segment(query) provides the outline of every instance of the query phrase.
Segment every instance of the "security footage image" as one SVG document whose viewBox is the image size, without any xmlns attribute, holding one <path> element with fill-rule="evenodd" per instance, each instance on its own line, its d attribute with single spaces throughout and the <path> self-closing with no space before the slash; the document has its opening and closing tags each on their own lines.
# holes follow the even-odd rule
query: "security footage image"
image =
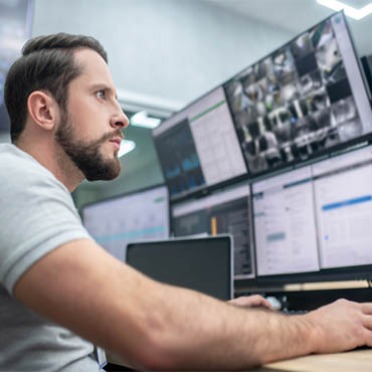
<svg viewBox="0 0 372 372">
<path fill-rule="evenodd" d="M 239 140 L 251 174 L 255 175 L 290 163 L 307 159 L 322 150 L 347 141 L 363 134 L 363 129 L 352 93 L 342 57 L 331 20 L 327 20 L 306 32 L 293 41 L 247 69 L 226 83 L 224 87 L 232 113 Z"/>
</svg>

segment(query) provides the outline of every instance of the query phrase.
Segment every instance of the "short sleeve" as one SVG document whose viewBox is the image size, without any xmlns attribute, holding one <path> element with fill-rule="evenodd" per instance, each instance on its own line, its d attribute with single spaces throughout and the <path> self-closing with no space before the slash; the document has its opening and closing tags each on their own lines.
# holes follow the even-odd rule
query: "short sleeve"
<svg viewBox="0 0 372 372">
<path fill-rule="evenodd" d="M 72 240 L 90 237 L 82 224 L 70 194 L 65 186 L 55 178 L 52 174 L 33 159 L 22 154 L 21 156 L 11 158 L 8 163 L 4 162 L 4 155 L 0 159 L 0 169 L 4 172 L 0 186 L 1 203 L 0 224 L 0 281 L 11 294 L 15 284 L 22 274 L 41 258 L 59 246 Z"/>
</svg>

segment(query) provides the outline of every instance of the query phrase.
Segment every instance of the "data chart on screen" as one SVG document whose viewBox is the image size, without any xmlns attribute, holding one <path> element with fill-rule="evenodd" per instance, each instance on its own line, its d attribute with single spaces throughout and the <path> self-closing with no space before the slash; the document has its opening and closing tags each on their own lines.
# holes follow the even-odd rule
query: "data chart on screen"
<svg viewBox="0 0 372 372">
<path fill-rule="evenodd" d="M 239 144 L 225 96 L 224 90 L 220 87 L 195 101 L 183 110 L 168 119 L 152 131 L 155 144 L 166 181 L 169 187 L 171 197 L 183 196 L 206 187 L 215 185 L 220 183 L 246 174 L 247 170 Z"/>
<path fill-rule="evenodd" d="M 95 240 L 99 244 L 118 259 L 124 261 L 125 255 L 125 250 L 128 243 L 147 240 L 161 239 L 165 239 L 169 237 L 169 200 L 167 188 L 164 185 L 159 187 L 153 188 L 115 198 L 89 205 L 83 209 L 83 218 L 84 224 L 87 230 Z"/>
</svg>

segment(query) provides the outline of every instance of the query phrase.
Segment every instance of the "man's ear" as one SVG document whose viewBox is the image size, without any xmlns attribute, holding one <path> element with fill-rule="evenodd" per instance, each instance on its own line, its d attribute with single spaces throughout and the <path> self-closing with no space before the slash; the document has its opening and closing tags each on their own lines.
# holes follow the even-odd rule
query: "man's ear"
<svg viewBox="0 0 372 372">
<path fill-rule="evenodd" d="M 28 98 L 27 102 L 28 112 L 30 116 L 37 125 L 41 128 L 45 130 L 50 131 L 54 129 L 57 123 L 59 116 L 59 107 L 57 103 L 50 93 L 42 90 L 36 90 L 31 93 Z"/>
</svg>

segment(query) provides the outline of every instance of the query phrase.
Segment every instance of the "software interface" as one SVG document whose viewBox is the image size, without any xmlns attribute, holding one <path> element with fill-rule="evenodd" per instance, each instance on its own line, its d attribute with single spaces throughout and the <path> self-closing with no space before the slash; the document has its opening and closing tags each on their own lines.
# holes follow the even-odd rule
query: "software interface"
<svg viewBox="0 0 372 372">
<path fill-rule="evenodd" d="M 251 215 L 249 197 L 250 193 L 249 186 L 246 184 L 238 187 L 231 188 L 226 191 L 220 192 L 198 199 L 176 204 L 172 206 L 172 225 L 175 236 L 186 236 L 202 234 L 206 234 L 215 235 L 223 233 L 227 233 L 233 235 L 234 251 L 234 267 L 235 279 L 254 277 L 254 261 L 253 257 Z"/>
<path fill-rule="evenodd" d="M 371 132 L 372 128 L 372 116 L 366 91 L 357 59 L 355 55 L 345 19 L 342 13 L 338 13 L 301 35 L 291 42 L 242 72 L 225 84 L 225 88 L 241 147 L 248 165 L 249 172 L 253 175 L 265 172 L 315 156 L 324 150 Z"/>
<path fill-rule="evenodd" d="M 252 189 L 257 265 L 257 275 L 269 275 L 309 272 L 319 270 L 319 262 L 317 244 L 317 235 L 315 219 L 315 213 L 310 166 L 290 172 L 254 184 Z"/>
<path fill-rule="evenodd" d="M 321 268 L 333 268 L 358 265 L 372 264 L 372 151 L 372 147 L 369 146 L 360 150 L 324 161 L 313 166 L 314 185 L 316 206 L 316 212 L 319 229 L 320 257 Z"/>
<path fill-rule="evenodd" d="M 255 245 L 257 264 L 257 276 L 314 272 L 325 269 L 348 268 L 372 264 L 372 253 L 370 248 L 372 243 L 372 146 L 368 146 L 340 155 L 323 160 L 317 163 L 252 184 L 252 199 L 254 219 Z"/>
<path fill-rule="evenodd" d="M 244 175 L 246 171 L 244 159 L 240 149 L 223 89 L 220 87 L 205 96 L 164 122 L 152 131 L 155 144 L 166 181 L 169 187 L 171 197 L 186 195 L 193 191 Z"/>
<path fill-rule="evenodd" d="M 169 201 L 167 188 L 164 186 L 154 188 L 108 200 L 99 202 L 88 206 L 83 209 L 83 218 L 84 224 L 87 230 L 95 240 L 109 252 L 117 258 L 124 261 L 126 247 L 128 243 L 145 240 L 164 239 L 169 237 Z"/>
</svg>

